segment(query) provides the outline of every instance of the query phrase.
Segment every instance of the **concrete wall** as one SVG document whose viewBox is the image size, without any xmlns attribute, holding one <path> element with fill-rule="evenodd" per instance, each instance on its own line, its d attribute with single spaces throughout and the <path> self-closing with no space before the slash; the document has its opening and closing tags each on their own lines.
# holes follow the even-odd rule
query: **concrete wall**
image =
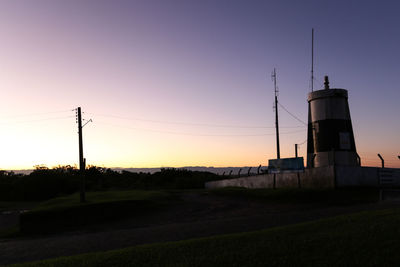
<svg viewBox="0 0 400 267">
<path fill-rule="evenodd" d="M 315 187 L 324 188 L 331 188 L 335 186 L 334 179 L 334 174 L 333 167 L 329 166 L 330 167 L 323 167 L 319 168 L 307 169 L 303 172 L 298 173 L 296 172 L 281 173 L 275 174 L 265 174 L 254 176 L 232 179 L 228 179 L 217 181 L 208 182 L 205 184 L 205 188 L 212 189 L 212 188 L 233 187 L 258 188 L 273 188 L 274 184 L 274 175 L 275 177 L 275 184 L 276 188 L 295 188 L 299 187 L 299 179 L 300 181 L 300 186 L 306 188 L 311 188 Z"/>
<path fill-rule="evenodd" d="M 360 186 L 375 187 L 379 186 L 378 168 L 374 167 L 365 167 L 343 166 L 336 166 L 336 186 L 339 187 Z"/>
<path fill-rule="evenodd" d="M 205 188 L 210 189 L 228 187 L 236 187 L 257 188 L 272 188 L 273 183 L 273 179 L 271 175 L 267 174 L 263 174 L 263 175 L 252 176 L 248 177 L 222 180 L 209 182 L 205 183 Z"/>
<path fill-rule="evenodd" d="M 274 184 L 274 175 L 275 175 L 275 188 L 295 188 L 299 187 L 299 179 L 301 188 L 323 188 L 346 187 L 358 186 L 361 187 L 400 187 L 400 169 L 388 168 L 365 167 L 351 166 L 327 166 L 325 167 L 311 168 L 299 173 L 293 172 L 274 174 L 267 174 L 241 178 L 231 179 L 209 182 L 205 184 L 206 188 L 236 187 L 255 188 L 273 188 Z"/>
<path fill-rule="evenodd" d="M 357 186 L 383 187 L 400 187 L 400 169 L 392 168 L 363 167 L 337 166 L 336 169 L 336 182 L 338 187 Z"/>
</svg>

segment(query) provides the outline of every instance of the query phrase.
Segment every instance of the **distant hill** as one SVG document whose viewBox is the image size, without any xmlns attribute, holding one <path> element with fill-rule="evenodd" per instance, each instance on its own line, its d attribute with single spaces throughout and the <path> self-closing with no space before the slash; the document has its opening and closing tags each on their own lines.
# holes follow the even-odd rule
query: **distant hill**
<svg viewBox="0 0 400 267">
<path fill-rule="evenodd" d="M 10 171 L 15 173 L 18 174 L 23 174 L 28 175 L 35 169 L 25 169 L 23 170 L 7 170 L 5 171 Z"/>
<path fill-rule="evenodd" d="M 234 175 L 238 174 L 239 170 L 242 169 L 241 173 L 242 175 L 247 174 L 248 170 L 249 170 L 250 166 L 238 167 L 215 167 L 195 166 L 187 166 L 183 167 L 178 167 L 180 168 L 175 167 L 173 168 L 180 169 L 184 169 L 192 171 L 204 171 L 213 173 L 221 175 L 225 172 L 225 175 L 228 175 L 230 171 L 232 171 L 232 175 Z M 137 172 L 153 173 L 159 171 L 160 171 L 161 168 L 111 168 L 114 170 L 119 171 L 126 170 L 124 171 Z M 257 170 L 258 166 L 251 166 L 251 168 L 250 172 L 253 173 L 257 173 Z M 266 165 L 260 168 L 260 172 L 267 169 Z M 169 167 L 161 167 L 164 168 L 171 168 Z"/>
</svg>

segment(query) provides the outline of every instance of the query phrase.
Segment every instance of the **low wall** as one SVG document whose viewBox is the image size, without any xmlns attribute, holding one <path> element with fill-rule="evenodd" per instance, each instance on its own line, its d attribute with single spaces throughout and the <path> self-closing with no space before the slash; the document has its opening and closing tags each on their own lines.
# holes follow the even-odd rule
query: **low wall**
<svg viewBox="0 0 400 267">
<path fill-rule="evenodd" d="M 334 172 L 333 167 L 321 167 L 319 168 L 305 169 L 304 172 L 293 172 L 273 174 L 265 174 L 254 176 L 240 178 L 230 179 L 208 182 L 205 184 L 205 188 L 209 189 L 227 187 L 263 188 L 273 188 L 275 179 L 275 188 L 295 188 L 299 187 L 310 188 L 331 188 L 335 186 L 334 179 Z"/>
<path fill-rule="evenodd" d="M 375 187 L 400 187 L 400 169 L 392 168 L 363 167 L 337 166 L 336 169 L 336 183 L 338 187 L 360 186 Z"/>
<path fill-rule="evenodd" d="M 293 172 L 273 174 L 265 174 L 255 176 L 209 182 L 205 184 L 205 188 L 237 187 L 254 188 L 273 188 L 275 183 L 275 188 L 293 188 L 297 187 L 308 188 L 323 188 L 346 187 L 358 186 L 359 187 L 388 187 L 386 188 L 400 187 L 400 169 L 388 168 L 365 167 L 351 166 L 327 166 L 307 169 L 299 173 Z"/>
<path fill-rule="evenodd" d="M 378 168 L 374 167 L 363 167 L 341 166 L 336 166 L 336 187 L 349 187 L 353 186 L 372 187 L 378 187 L 379 185 Z"/>
</svg>

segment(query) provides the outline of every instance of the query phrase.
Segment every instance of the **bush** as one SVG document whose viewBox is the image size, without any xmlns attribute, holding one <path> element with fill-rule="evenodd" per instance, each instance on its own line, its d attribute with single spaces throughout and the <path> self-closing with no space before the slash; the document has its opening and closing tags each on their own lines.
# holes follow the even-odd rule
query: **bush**
<svg viewBox="0 0 400 267">
<path fill-rule="evenodd" d="M 161 170 L 153 174 L 147 173 L 134 173 L 126 171 L 118 172 L 110 169 L 92 166 L 85 170 L 86 191 L 93 191 L 119 190 L 140 189 L 193 189 L 204 188 L 204 184 L 208 181 L 221 179 L 221 176 L 212 173 L 170 168 Z M 51 169 L 41 166 L 37 166 L 35 170 L 29 175 L 21 175 L 3 171 L 0 172 L 0 200 L 11 201 L 39 201 L 74 193 L 79 191 L 80 182 L 82 177 L 78 169 L 68 165 L 66 166 L 61 166 Z"/>
</svg>

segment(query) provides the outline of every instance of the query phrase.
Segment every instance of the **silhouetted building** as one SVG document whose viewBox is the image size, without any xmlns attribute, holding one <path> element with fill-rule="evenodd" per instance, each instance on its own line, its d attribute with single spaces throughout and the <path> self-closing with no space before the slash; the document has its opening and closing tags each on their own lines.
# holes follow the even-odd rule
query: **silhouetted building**
<svg viewBox="0 0 400 267">
<path fill-rule="evenodd" d="M 307 167 L 319 167 L 336 165 L 341 166 L 356 166 L 360 165 L 359 159 L 357 154 L 352 126 L 348 102 L 348 95 L 347 90 L 335 88 L 329 89 L 329 83 L 328 76 L 325 76 L 325 88 L 321 90 L 315 91 L 308 94 L 309 112 L 307 154 Z"/>
</svg>

